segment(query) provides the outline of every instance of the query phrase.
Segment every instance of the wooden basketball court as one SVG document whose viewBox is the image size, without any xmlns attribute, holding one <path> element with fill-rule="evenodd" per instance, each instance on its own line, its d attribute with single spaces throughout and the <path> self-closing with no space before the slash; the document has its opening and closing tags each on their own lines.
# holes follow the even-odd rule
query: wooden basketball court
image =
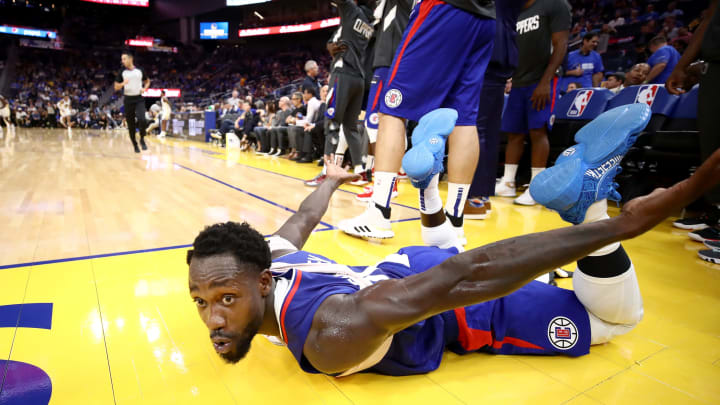
<svg viewBox="0 0 720 405">
<path fill-rule="evenodd" d="M 256 403 L 333 404 L 531 404 L 720 403 L 720 266 L 701 261 L 695 252 L 702 247 L 666 222 L 647 234 L 624 244 L 636 267 L 645 304 L 645 318 L 635 330 L 605 345 L 592 347 L 590 354 L 581 358 L 447 354 L 440 369 L 427 375 L 398 378 L 361 374 L 339 379 L 302 373 L 288 350 L 257 337 L 247 358 L 234 366 L 226 365 L 215 353 L 187 290 L 186 250 L 204 225 L 230 220 L 248 222 L 265 234 L 271 234 L 290 216 L 310 190 L 301 183 L 318 172 L 316 164 L 301 165 L 283 159 L 221 149 L 203 143 L 148 137 L 149 151 L 139 154 L 133 153 L 125 130 L 112 132 L 76 130 L 18 129 L 13 137 L 6 133 L 0 144 L 0 363 L 0 404 L 11 400 L 21 385 L 9 370 L 10 361 L 31 364 L 48 375 L 52 385 L 51 404 L 252 404 Z M 353 198 L 361 187 L 346 186 L 334 196 L 329 211 L 305 248 L 350 265 L 370 264 L 404 246 L 421 244 L 416 191 L 404 180 L 392 211 L 396 239 L 373 244 L 347 236 L 335 228 L 340 220 L 361 213 L 365 206 Z M 513 206 L 510 199 L 494 198 L 491 219 L 465 222 L 469 248 L 516 235 L 566 226 L 555 214 L 543 208 Z"/>
</svg>

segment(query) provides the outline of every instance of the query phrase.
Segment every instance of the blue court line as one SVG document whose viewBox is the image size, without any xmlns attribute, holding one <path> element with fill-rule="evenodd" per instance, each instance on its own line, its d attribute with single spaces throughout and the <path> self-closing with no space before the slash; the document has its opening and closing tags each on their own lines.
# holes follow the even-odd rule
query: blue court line
<svg viewBox="0 0 720 405">
<path fill-rule="evenodd" d="M 27 303 L 25 304 L 17 304 L 0 306 L 0 328 L 16 327 L 25 328 L 51 329 L 52 321 L 53 303 Z"/>
<path fill-rule="evenodd" d="M 94 259 L 143 253 L 146 253 L 169 250 L 188 248 L 192 247 L 192 244 L 184 244 L 182 245 L 178 245 L 154 248 L 137 250 L 125 251 L 92 255 L 74 257 L 68 258 L 40 261 L 20 263 L 7 265 L 0 265 L 0 270 L 16 268 L 42 265 L 59 263 Z M 338 228 L 330 226 L 325 226 L 327 227 L 314 230 L 313 233 L 335 230 Z M 264 235 L 266 238 L 272 235 Z"/>
<path fill-rule="evenodd" d="M 304 182 L 303 179 L 275 172 L 270 170 L 264 169 L 249 165 L 237 162 L 233 162 L 241 166 L 272 174 L 291 179 Z M 209 155 L 214 158 L 217 156 L 222 154 L 218 152 L 208 151 L 204 149 L 191 146 L 186 147 L 191 150 L 195 150 Z M 419 211 L 419 209 L 414 207 L 399 203 L 391 202 L 391 204 L 416 211 Z M 357 193 L 348 190 L 340 189 L 337 190 L 339 191 L 356 195 Z M 185 149 L 185 148 L 178 146 L 172 145 L 173 148 Z"/>
<path fill-rule="evenodd" d="M 179 167 L 204 177 L 208 179 L 228 187 L 246 194 L 250 196 L 272 205 L 293 213 L 296 213 L 296 211 L 290 208 L 274 202 L 270 200 L 258 195 L 242 189 L 203 173 L 193 169 L 177 163 L 174 163 L 175 166 Z M 333 228 L 332 225 L 323 221 L 319 221 L 320 224 L 329 228 Z"/>
</svg>

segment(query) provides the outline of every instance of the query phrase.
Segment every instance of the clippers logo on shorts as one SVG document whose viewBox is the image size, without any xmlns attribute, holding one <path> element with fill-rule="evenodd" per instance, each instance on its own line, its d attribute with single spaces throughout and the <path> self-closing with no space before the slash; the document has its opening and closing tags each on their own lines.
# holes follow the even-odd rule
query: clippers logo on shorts
<svg viewBox="0 0 720 405">
<path fill-rule="evenodd" d="M 402 93 L 396 89 L 392 89 L 387 92 L 385 96 L 385 104 L 390 108 L 397 108 L 402 102 Z"/>
<path fill-rule="evenodd" d="M 593 90 L 579 90 L 574 99 L 567 113 L 567 117 L 580 117 L 585 110 L 594 92 Z"/>
<path fill-rule="evenodd" d="M 660 85 L 655 84 L 653 85 L 648 85 L 640 87 L 636 96 L 635 103 L 644 103 L 651 107 L 657 94 L 658 89 Z"/>
<path fill-rule="evenodd" d="M 550 321 L 548 328 L 548 337 L 551 344 L 555 347 L 561 350 L 569 350 L 578 342 L 578 331 L 576 326 L 572 321 L 565 317 L 555 317 Z"/>
<path fill-rule="evenodd" d="M 374 125 L 378 125 L 379 123 L 379 115 L 376 113 L 372 113 L 369 118 L 369 122 Z"/>
</svg>

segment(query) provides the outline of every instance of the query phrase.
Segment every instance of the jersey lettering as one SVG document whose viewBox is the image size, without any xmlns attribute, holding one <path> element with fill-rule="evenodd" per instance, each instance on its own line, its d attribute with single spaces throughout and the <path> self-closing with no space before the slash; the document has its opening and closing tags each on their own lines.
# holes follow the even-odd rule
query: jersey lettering
<svg viewBox="0 0 720 405">
<path fill-rule="evenodd" d="M 362 35 L 368 40 L 372 37 L 373 33 L 373 28 L 362 20 L 358 18 L 355 22 L 353 28 L 353 29 L 361 35 Z"/>
<path fill-rule="evenodd" d="M 516 29 L 519 34 L 523 34 L 529 32 L 534 31 L 540 28 L 540 18 L 538 14 L 534 16 L 530 17 L 517 22 Z"/>
</svg>

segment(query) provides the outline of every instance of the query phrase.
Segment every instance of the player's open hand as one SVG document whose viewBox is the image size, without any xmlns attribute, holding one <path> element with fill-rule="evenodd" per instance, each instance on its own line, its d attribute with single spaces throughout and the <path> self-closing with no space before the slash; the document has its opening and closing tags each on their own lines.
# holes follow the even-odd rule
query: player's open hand
<svg viewBox="0 0 720 405">
<path fill-rule="evenodd" d="M 335 180 L 342 184 L 343 183 L 353 181 L 359 179 L 360 175 L 347 172 L 347 171 L 333 162 L 334 158 L 332 155 L 329 159 L 325 159 L 326 174 L 329 179 Z"/>
<path fill-rule="evenodd" d="M 537 86 L 533 92 L 531 99 L 532 105 L 535 110 L 539 111 L 544 110 L 546 106 L 550 99 L 550 84 L 541 81 Z"/>
</svg>

